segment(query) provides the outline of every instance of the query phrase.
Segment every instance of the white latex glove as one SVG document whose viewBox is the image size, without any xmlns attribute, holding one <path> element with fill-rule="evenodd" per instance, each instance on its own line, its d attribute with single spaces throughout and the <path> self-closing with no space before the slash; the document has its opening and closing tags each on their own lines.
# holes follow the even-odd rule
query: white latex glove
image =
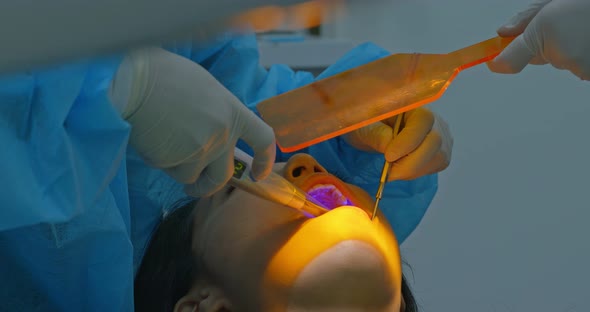
<svg viewBox="0 0 590 312">
<path fill-rule="evenodd" d="M 537 0 L 529 8 L 517 14 L 506 24 L 498 29 L 498 35 L 506 37 L 519 35 L 496 59 L 488 63 L 489 68 L 494 72 L 503 73 L 519 73 L 528 63 L 540 65 L 548 63 L 559 69 L 568 70 L 583 80 L 590 80 L 590 0 Z"/>
<path fill-rule="evenodd" d="M 120 66 L 111 88 L 111 99 L 122 115 L 132 125 L 130 143 L 148 164 L 162 169 L 180 183 L 186 184 L 185 192 L 195 197 L 208 195 L 220 189 L 232 177 L 234 165 L 233 160 L 234 148 L 240 137 L 254 149 L 252 173 L 254 179 L 263 179 L 269 174 L 275 159 L 276 148 L 273 130 L 253 113 L 201 66 L 187 59 L 159 48 L 147 48 L 129 54 Z"/>
<path fill-rule="evenodd" d="M 448 126 L 444 120 L 431 111 L 425 108 L 419 108 L 405 113 L 405 117 L 401 124 L 399 133 L 392 141 L 393 133 L 393 128 L 399 115 L 385 120 L 356 130 L 344 136 L 345 140 L 354 147 L 363 151 L 384 153 L 386 161 L 393 162 L 389 176 L 389 181 L 396 180 L 409 180 L 441 171 L 447 168 L 450 163 L 452 153 L 453 139 Z"/>
</svg>

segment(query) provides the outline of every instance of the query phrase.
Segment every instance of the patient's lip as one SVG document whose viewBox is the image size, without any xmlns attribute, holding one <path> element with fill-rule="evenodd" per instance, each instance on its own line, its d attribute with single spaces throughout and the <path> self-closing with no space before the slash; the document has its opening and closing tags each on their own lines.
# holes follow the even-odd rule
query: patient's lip
<svg viewBox="0 0 590 312">
<path fill-rule="evenodd" d="M 358 207 L 352 206 L 344 206 L 337 208 L 341 210 L 344 209 L 348 209 L 352 211 L 352 213 L 358 214 L 359 217 L 369 219 L 369 214 L 363 209 Z"/>
</svg>

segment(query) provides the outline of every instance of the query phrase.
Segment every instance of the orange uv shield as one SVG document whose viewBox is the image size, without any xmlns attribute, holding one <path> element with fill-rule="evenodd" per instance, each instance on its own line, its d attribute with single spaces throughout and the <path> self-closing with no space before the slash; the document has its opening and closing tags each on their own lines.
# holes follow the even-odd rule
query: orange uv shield
<svg viewBox="0 0 590 312">
<path fill-rule="evenodd" d="M 257 108 L 263 120 L 273 128 L 280 148 L 284 152 L 292 152 L 346 133 L 370 124 L 419 107 L 434 101 L 441 97 L 457 74 L 465 69 L 491 60 L 501 52 L 514 38 L 506 38 L 496 37 L 447 54 L 395 54 L 349 70 L 266 100 L 258 104 Z"/>
</svg>

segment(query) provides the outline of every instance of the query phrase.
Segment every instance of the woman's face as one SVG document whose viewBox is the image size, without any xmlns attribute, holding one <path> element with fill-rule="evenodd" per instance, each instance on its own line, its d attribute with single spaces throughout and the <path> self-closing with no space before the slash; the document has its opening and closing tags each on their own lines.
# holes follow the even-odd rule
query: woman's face
<svg viewBox="0 0 590 312">
<path fill-rule="evenodd" d="M 309 155 L 299 154 L 294 156 L 286 163 L 276 164 L 275 171 L 303 190 L 316 196 L 321 195 L 323 203 L 337 207 L 320 217 L 309 218 L 292 209 L 257 197 L 238 189 L 228 187 L 212 196 L 199 201 L 196 208 L 193 238 L 193 249 L 213 281 L 225 294 L 236 311 L 397 311 L 404 307 L 401 298 L 401 264 L 397 242 L 391 229 L 383 217 L 378 215 L 373 222 L 369 218 L 374 202 L 371 196 L 356 186 L 347 184 L 330 174 Z"/>
</svg>

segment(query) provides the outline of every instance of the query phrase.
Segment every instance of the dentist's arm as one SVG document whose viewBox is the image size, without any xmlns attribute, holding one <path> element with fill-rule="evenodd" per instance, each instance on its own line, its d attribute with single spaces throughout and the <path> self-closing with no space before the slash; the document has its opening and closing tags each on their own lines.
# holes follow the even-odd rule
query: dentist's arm
<svg viewBox="0 0 590 312">
<path fill-rule="evenodd" d="M 89 57 L 101 54 L 117 52 L 147 44 L 156 44 L 168 40 L 186 37 L 197 37 L 225 30 L 224 19 L 242 11 L 266 5 L 291 5 L 305 0 L 216 0 L 212 1 L 196 0 L 104 0 L 100 1 L 88 0 L 56 0 L 52 1 L 32 0 L 6 0 L 0 2 L 0 74 L 12 71 L 28 70 L 36 67 L 83 57 Z"/>
</svg>

